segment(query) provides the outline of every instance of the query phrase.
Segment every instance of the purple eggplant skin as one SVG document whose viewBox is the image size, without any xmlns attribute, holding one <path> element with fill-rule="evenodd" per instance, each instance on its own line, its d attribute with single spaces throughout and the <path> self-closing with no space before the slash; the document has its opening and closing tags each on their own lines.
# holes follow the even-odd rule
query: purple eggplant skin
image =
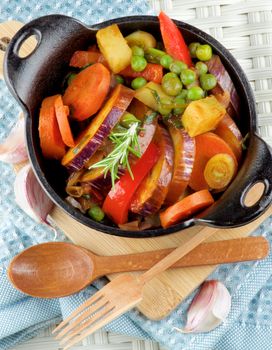
<svg viewBox="0 0 272 350">
<path fill-rule="evenodd" d="M 63 158 L 61 163 L 71 172 L 80 170 L 84 165 L 92 156 L 102 144 L 109 135 L 111 131 L 118 122 L 132 100 L 135 93 L 133 90 L 122 85 L 118 84 L 107 101 L 79 139 L 75 147 L 69 149 Z"/>
<path fill-rule="evenodd" d="M 96 190 L 98 190 L 104 197 L 110 191 L 112 184 L 110 172 L 109 171 L 106 175 L 103 171 L 103 168 L 93 168 L 95 169 L 88 170 L 83 174 L 80 180 L 81 184 L 87 184 L 89 185 Z M 121 176 L 125 173 L 125 169 L 121 168 L 119 168 L 118 173 L 119 178 Z"/>
<path fill-rule="evenodd" d="M 94 189 L 98 191 L 102 196 L 106 196 L 109 191 L 110 191 L 112 183 L 111 182 L 111 177 L 109 173 L 106 176 L 102 173 L 100 173 L 97 177 L 90 181 L 83 182 L 80 184 L 84 185 L 86 184 L 91 186 Z"/>
<path fill-rule="evenodd" d="M 115 107 L 111 111 L 107 117 L 100 126 L 99 128 L 83 149 L 74 157 L 67 167 L 68 171 L 76 171 L 80 170 L 89 159 L 97 150 L 103 143 L 105 138 L 108 137 L 111 131 L 118 122 L 122 115 L 123 111 Z M 88 135 L 85 136 L 88 137 Z"/>
<path fill-rule="evenodd" d="M 140 149 L 140 153 L 143 154 L 146 150 L 153 139 L 153 138 L 155 134 L 158 123 L 158 119 L 156 118 L 150 122 L 144 122 L 142 128 L 142 129 L 139 134 L 138 139 Z"/>
<path fill-rule="evenodd" d="M 228 114 L 233 118 L 240 116 L 240 109 L 241 105 L 240 98 L 227 70 L 225 68 L 219 56 L 214 54 L 211 59 L 205 63 L 207 64 L 209 72 L 214 75 L 217 79 L 217 84 L 214 89 L 211 90 L 211 93 L 215 95 L 218 94 L 225 92 L 223 91 L 228 91 L 230 95 L 230 101 L 229 105 L 227 109 Z"/>
</svg>

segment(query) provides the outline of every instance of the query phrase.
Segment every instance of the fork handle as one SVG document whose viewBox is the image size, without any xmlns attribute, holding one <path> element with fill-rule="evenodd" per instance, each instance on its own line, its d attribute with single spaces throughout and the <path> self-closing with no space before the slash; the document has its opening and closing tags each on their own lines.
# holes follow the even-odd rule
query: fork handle
<svg viewBox="0 0 272 350">
<path fill-rule="evenodd" d="M 166 270 L 188 253 L 201 243 L 218 231 L 218 228 L 204 227 L 203 229 L 188 238 L 188 240 L 179 247 L 174 250 L 163 259 L 157 263 L 151 268 L 143 274 L 139 276 L 139 281 L 144 284 L 152 279 L 160 273 Z"/>
</svg>

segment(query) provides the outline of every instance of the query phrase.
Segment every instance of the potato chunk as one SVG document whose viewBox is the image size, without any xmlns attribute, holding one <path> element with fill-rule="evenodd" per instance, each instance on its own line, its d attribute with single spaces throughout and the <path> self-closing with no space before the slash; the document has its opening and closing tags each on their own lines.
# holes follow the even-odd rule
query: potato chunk
<svg viewBox="0 0 272 350">
<path fill-rule="evenodd" d="M 226 113 L 226 109 L 220 104 L 214 96 L 210 96 L 203 99 L 191 102 L 185 110 L 182 116 L 182 122 L 185 129 L 192 138 L 196 136 L 215 129 L 217 125 Z"/>
<path fill-rule="evenodd" d="M 154 36 L 147 32 L 138 30 L 132 33 L 126 37 L 125 38 L 127 42 L 130 47 L 137 46 L 141 47 L 145 50 L 149 49 L 147 48 L 152 48 L 156 47 L 156 40 L 154 37 Z"/>
<path fill-rule="evenodd" d="M 135 94 L 135 98 L 146 105 L 152 109 L 157 111 L 159 109 L 159 105 L 157 100 L 156 99 L 154 94 L 156 93 L 160 100 L 161 98 L 169 99 L 169 96 L 165 94 L 165 93 L 162 88 L 161 85 L 153 82 L 149 82 L 144 86 L 143 87 L 136 90 Z"/>
<path fill-rule="evenodd" d="M 107 61 L 111 69 L 114 73 L 118 73 L 129 65 L 131 60 L 132 52 L 121 32 L 116 24 L 107 27 L 99 30 L 96 35 L 98 45 L 101 52 Z"/>
</svg>

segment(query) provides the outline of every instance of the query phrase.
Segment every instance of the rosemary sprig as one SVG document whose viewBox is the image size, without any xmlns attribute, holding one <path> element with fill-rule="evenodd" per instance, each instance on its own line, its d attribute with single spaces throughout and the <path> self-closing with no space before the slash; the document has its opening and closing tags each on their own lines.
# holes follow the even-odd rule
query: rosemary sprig
<svg viewBox="0 0 272 350">
<path fill-rule="evenodd" d="M 92 165 L 89 169 L 96 168 L 104 167 L 103 171 L 105 178 L 109 171 L 111 175 L 112 187 L 114 187 L 115 180 L 119 179 L 118 173 L 120 165 L 128 169 L 128 171 L 132 179 L 134 178 L 129 162 L 129 153 L 131 153 L 137 157 L 141 156 L 140 152 L 140 148 L 138 140 L 138 123 L 133 123 L 127 130 L 118 132 L 112 132 L 108 138 L 113 142 L 115 146 L 112 152 L 108 154 L 106 158 Z"/>
</svg>

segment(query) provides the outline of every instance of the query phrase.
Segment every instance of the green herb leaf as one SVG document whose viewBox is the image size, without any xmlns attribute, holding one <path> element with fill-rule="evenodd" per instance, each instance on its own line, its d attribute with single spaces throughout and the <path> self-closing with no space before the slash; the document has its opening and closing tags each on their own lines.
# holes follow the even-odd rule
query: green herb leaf
<svg viewBox="0 0 272 350">
<path fill-rule="evenodd" d="M 241 142 L 242 149 L 245 150 L 248 148 L 249 133 L 247 133 L 244 137 Z"/>
<path fill-rule="evenodd" d="M 131 178 L 134 179 L 129 162 L 129 153 L 131 153 L 138 157 L 141 156 L 140 152 L 140 148 L 138 140 L 138 123 L 133 123 L 129 128 L 124 131 L 112 132 L 108 138 L 113 142 L 115 146 L 112 152 L 108 154 L 106 158 L 92 165 L 89 169 L 102 167 L 104 168 L 103 172 L 105 177 L 109 171 L 111 175 L 112 187 L 113 187 L 116 180 L 119 178 L 118 173 L 120 166 L 127 169 L 130 174 Z"/>
<path fill-rule="evenodd" d="M 158 114 L 157 112 L 153 111 L 148 111 L 145 116 L 145 122 L 146 124 L 150 124 L 157 118 Z"/>
<path fill-rule="evenodd" d="M 161 100 L 159 95 L 157 91 L 153 89 L 149 88 L 151 91 L 153 95 L 153 96 L 158 104 L 161 104 Z"/>
</svg>

